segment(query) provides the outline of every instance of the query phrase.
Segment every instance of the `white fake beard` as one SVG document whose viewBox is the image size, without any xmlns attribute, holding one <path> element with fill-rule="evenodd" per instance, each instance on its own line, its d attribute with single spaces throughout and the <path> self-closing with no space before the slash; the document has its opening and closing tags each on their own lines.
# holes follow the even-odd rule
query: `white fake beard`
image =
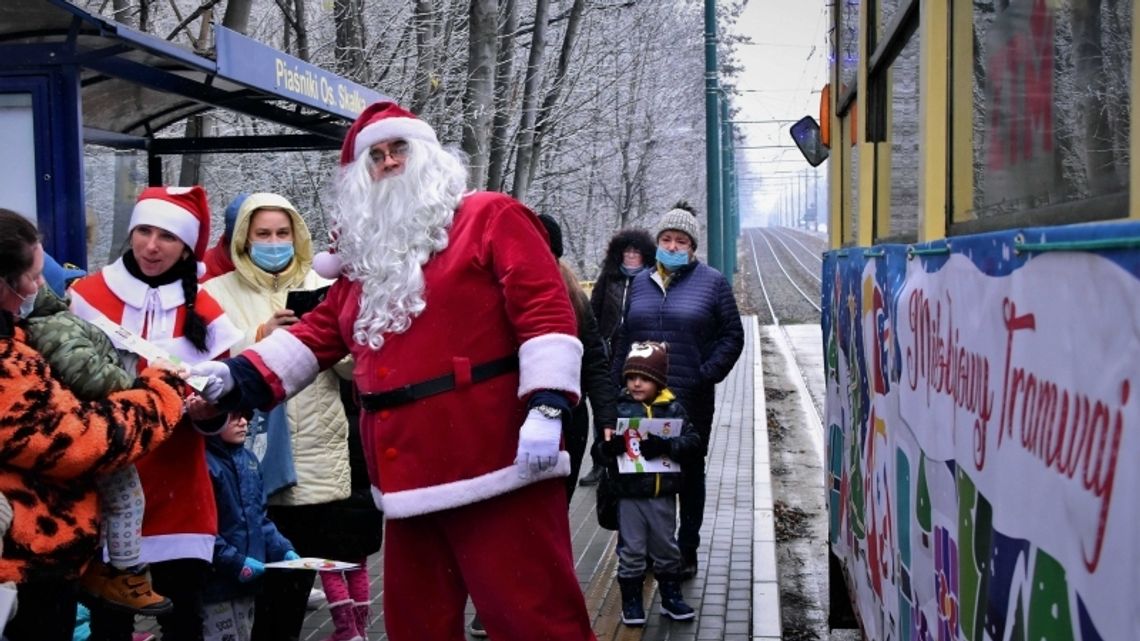
<svg viewBox="0 0 1140 641">
<path fill-rule="evenodd" d="M 432 255 L 448 247 L 448 228 L 465 189 L 466 171 L 460 160 L 443 149 L 409 139 L 409 154 L 402 174 L 373 182 L 369 172 L 371 161 L 366 153 L 346 168 L 340 179 L 337 206 L 333 217 L 337 251 L 343 262 L 347 277 L 362 284 L 359 312 L 353 327 L 353 341 L 376 351 L 383 345 L 385 333 L 402 333 L 409 328 L 413 319 L 425 309 L 423 267 Z"/>
</svg>

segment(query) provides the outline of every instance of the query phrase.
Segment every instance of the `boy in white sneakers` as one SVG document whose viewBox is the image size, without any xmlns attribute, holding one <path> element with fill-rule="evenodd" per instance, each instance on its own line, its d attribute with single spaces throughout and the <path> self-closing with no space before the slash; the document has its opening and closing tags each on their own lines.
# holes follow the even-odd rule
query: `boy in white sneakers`
<svg viewBox="0 0 1140 641">
<path fill-rule="evenodd" d="M 645 615 L 642 594 L 647 557 L 651 559 L 661 595 L 661 612 L 675 621 L 693 620 L 695 613 L 683 600 L 681 593 L 682 556 L 676 540 L 676 495 L 681 486 L 682 469 L 676 472 L 641 472 L 617 473 L 617 458 L 628 453 L 634 459 L 635 469 L 642 469 L 638 457 L 651 461 L 664 455 L 676 463 L 681 463 L 700 448 L 700 437 L 688 419 L 684 409 L 667 387 L 668 357 L 665 343 L 645 342 L 633 344 L 623 369 L 625 388 L 618 399 L 617 418 L 678 418 L 681 428 L 675 437 L 663 437 L 644 431 L 629 430 L 615 436 L 614 430 L 605 430 L 604 441 L 596 446 L 607 463 L 609 480 L 618 498 L 618 530 L 620 535 L 618 579 L 622 596 L 622 622 L 629 626 L 644 625 Z"/>
</svg>

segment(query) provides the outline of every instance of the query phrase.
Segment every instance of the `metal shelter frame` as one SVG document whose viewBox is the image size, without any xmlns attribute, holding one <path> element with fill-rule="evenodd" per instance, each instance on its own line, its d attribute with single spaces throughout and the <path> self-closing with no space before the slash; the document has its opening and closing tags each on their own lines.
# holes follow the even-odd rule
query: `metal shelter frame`
<svg viewBox="0 0 1140 641">
<path fill-rule="evenodd" d="M 146 150 L 151 185 L 161 180 L 161 156 L 191 153 L 234 153 L 258 151 L 330 150 L 339 148 L 348 125 L 366 105 L 387 97 L 225 28 L 214 26 L 214 46 L 208 51 L 196 52 L 86 11 L 65 0 L 4 0 L 0 5 L 0 92 L 30 95 L 34 120 L 35 190 L 36 214 L 46 249 L 58 257 L 84 263 L 83 144 L 90 143 L 117 149 Z M 245 115 L 298 132 L 202 138 L 168 137 L 167 127 L 213 108 Z M 23 161 L 0 156 L 0 172 L 7 162 Z"/>
</svg>

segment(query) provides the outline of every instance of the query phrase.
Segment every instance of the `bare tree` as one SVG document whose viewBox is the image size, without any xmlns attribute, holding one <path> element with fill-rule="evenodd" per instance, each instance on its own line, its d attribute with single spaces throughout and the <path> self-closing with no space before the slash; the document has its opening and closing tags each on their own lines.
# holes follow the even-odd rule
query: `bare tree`
<svg viewBox="0 0 1140 641">
<path fill-rule="evenodd" d="M 520 118 L 518 148 L 517 146 L 514 179 L 511 195 L 520 200 L 525 200 L 530 186 L 531 164 L 535 159 L 531 152 L 535 134 L 534 129 L 537 118 L 537 107 L 538 95 L 541 90 L 541 74 L 545 50 L 545 40 L 547 16 L 549 8 L 549 0 L 536 0 L 534 22 L 527 66 L 523 100 Z"/>
<path fill-rule="evenodd" d="M 337 72 L 368 85 L 369 75 L 369 68 L 365 59 L 365 35 L 364 26 L 361 19 L 363 14 L 362 0 L 335 0 L 333 7 L 335 34 L 334 58 Z"/>
<path fill-rule="evenodd" d="M 502 13 L 496 65 L 494 112 L 487 189 L 494 191 L 500 191 L 504 189 L 505 172 L 511 146 L 508 137 L 509 124 L 512 119 L 509 109 L 510 98 L 514 84 L 513 75 L 513 64 L 515 48 L 514 38 L 518 27 L 517 3 L 513 0 L 503 0 Z"/>
<path fill-rule="evenodd" d="M 243 34 L 248 33 L 249 19 L 252 7 L 251 0 L 229 0 L 226 5 L 225 12 L 223 16 L 223 25 L 228 28 Z"/>
<path fill-rule="evenodd" d="M 485 186 L 487 173 L 490 127 L 494 105 L 494 73 L 496 56 L 497 20 L 497 2 L 493 0 L 470 0 L 467 89 L 464 94 L 464 123 L 462 149 L 468 155 L 471 169 L 470 180 L 472 186 L 478 188 Z"/>
<path fill-rule="evenodd" d="M 132 24 L 131 17 L 132 14 L 131 7 L 129 0 L 113 0 L 112 4 L 113 10 L 113 19 L 117 22 L 128 25 L 128 26 Z"/>
<path fill-rule="evenodd" d="M 181 166 L 178 184 L 184 186 L 200 184 L 202 154 L 184 154 L 181 159 Z M 212 123 L 205 114 L 198 114 L 188 118 L 185 128 L 185 138 L 209 137 L 212 133 Z M 208 36 L 209 25 L 213 10 L 207 10 L 202 17 L 199 34 L 196 40 L 196 47 L 201 47 Z M 234 15 L 235 21 L 241 17 Z"/>
<path fill-rule="evenodd" d="M 531 153 L 533 158 L 541 158 L 543 141 L 544 137 L 554 120 L 554 108 L 560 97 L 572 59 L 572 53 L 576 42 L 581 19 L 585 6 L 585 0 L 574 0 L 570 10 L 560 52 L 557 68 L 538 115 L 536 124 Z M 531 162 L 527 183 L 533 183 L 537 163 Z"/>
</svg>

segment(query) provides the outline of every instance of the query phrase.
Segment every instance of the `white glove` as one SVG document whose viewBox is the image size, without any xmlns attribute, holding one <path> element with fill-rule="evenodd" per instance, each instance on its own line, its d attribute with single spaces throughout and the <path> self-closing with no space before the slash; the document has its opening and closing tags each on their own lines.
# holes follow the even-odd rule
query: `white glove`
<svg viewBox="0 0 1140 641">
<path fill-rule="evenodd" d="M 535 409 L 531 409 L 520 429 L 517 455 L 515 460 L 520 478 L 527 478 L 555 466 L 557 462 L 562 431 L 562 422 L 560 418 L 548 418 Z"/>
<path fill-rule="evenodd" d="M 206 381 L 202 390 L 201 394 L 208 402 L 213 403 L 234 389 L 234 381 L 229 368 L 225 363 L 218 361 L 205 361 L 194 365 L 190 369 L 191 375 L 205 377 Z"/>
</svg>

